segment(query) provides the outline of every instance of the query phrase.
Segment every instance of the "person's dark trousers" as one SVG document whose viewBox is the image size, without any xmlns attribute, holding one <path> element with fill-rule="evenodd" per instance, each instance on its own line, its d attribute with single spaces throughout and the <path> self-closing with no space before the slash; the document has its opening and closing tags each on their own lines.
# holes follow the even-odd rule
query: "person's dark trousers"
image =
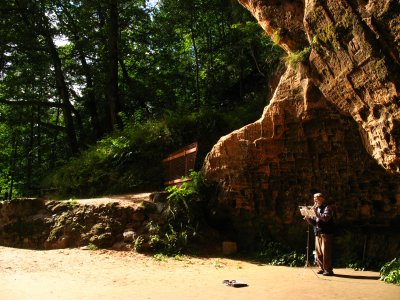
<svg viewBox="0 0 400 300">
<path fill-rule="evenodd" d="M 317 258 L 317 264 L 320 268 L 320 269 L 325 271 L 332 272 L 332 263 L 331 259 L 332 251 L 332 239 L 333 239 L 331 234 L 318 234 L 317 236 L 316 234 L 315 245 L 316 252 Z"/>
</svg>

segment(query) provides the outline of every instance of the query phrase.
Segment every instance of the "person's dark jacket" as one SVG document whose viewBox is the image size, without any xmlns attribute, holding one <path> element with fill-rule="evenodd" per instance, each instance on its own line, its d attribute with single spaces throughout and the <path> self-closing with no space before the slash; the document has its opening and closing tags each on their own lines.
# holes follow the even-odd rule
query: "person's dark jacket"
<svg viewBox="0 0 400 300">
<path fill-rule="evenodd" d="M 328 205 L 324 204 L 314 209 L 316 216 L 316 217 L 306 220 L 314 227 L 314 231 L 315 235 L 322 234 L 333 234 L 334 232 L 334 223 L 333 219 L 334 215 L 332 208 Z"/>
</svg>

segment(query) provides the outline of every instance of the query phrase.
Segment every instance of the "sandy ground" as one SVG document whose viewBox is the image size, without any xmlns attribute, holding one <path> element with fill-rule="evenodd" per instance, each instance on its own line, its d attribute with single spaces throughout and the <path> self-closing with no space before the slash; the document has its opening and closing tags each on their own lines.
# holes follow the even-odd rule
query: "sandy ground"
<svg viewBox="0 0 400 300">
<path fill-rule="evenodd" d="M 308 299 L 370 299 L 389 300 L 400 299 L 400 287 L 379 281 L 379 274 L 375 272 L 358 272 L 351 269 L 335 269 L 335 277 L 324 277 L 316 274 L 316 268 L 299 268 L 277 267 L 226 258 L 205 258 L 183 257 L 176 259 L 161 260 L 132 252 L 121 252 L 105 250 L 89 251 L 91 250 L 68 249 L 45 251 L 14 249 L 0 246 L 0 300 L 32 300 L 97 299 L 172 299 L 176 300 L 185 299 L 229 300 L 250 299 Z M 135 206 L 143 200 L 148 200 L 148 193 L 88 199 L 78 199 L 79 204 L 96 205 L 118 202 L 121 206 Z M 222 283 L 225 279 L 242 281 L 249 286 L 240 288 L 228 287 Z"/>
<path fill-rule="evenodd" d="M 195 258 L 183 257 L 176 259 L 160 260 L 132 252 L 121 252 L 101 250 L 96 251 L 73 249 L 42 251 L 0 247 L 0 300 L 27 299 L 108 299 L 246 299 L 370 299 L 389 300 L 400 299 L 400 287 L 379 281 L 379 274 L 375 272 L 359 272 L 348 269 L 335 269 L 335 277 L 323 277 L 315 274 L 315 268 L 299 268 L 277 267 L 224 258 Z M 248 287 L 236 288 L 226 286 L 221 282 L 226 279 L 235 279 L 247 283 Z"/>
</svg>

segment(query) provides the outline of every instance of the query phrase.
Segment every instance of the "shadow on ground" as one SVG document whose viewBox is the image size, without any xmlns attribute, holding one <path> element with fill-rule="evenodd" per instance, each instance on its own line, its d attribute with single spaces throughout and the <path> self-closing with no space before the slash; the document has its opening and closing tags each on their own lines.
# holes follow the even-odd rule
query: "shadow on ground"
<svg viewBox="0 0 400 300">
<path fill-rule="evenodd" d="M 373 280 L 377 280 L 381 277 L 377 276 L 370 276 L 354 275 L 348 275 L 340 274 L 336 274 L 333 276 L 338 277 L 352 279 L 358 279 Z"/>
</svg>

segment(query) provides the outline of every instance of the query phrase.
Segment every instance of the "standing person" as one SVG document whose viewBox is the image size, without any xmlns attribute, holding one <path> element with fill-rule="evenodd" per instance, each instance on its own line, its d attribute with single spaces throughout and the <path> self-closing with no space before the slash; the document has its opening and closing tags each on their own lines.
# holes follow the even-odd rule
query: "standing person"
<svg viewBox="0 0 400 300">
<path fill-rule="evenodd" d="M 332 245 L 334 225 L 333 222 L 333 211 L 330 206 L 326 204 L 324 196 L 320 193 L 316 193 L 314 196 L 314 204 L 313 208 L 316 216 L 312 218 L 306 218 L 307 222 L 313 226 L 315 235 L 315 248 L 316 252 L 317 264 L 320 268 L 317 273 L 326 276 L 332 276 L 333 274 L 332 263 L 331 259 L 332 255 Z"/>
</svg>

